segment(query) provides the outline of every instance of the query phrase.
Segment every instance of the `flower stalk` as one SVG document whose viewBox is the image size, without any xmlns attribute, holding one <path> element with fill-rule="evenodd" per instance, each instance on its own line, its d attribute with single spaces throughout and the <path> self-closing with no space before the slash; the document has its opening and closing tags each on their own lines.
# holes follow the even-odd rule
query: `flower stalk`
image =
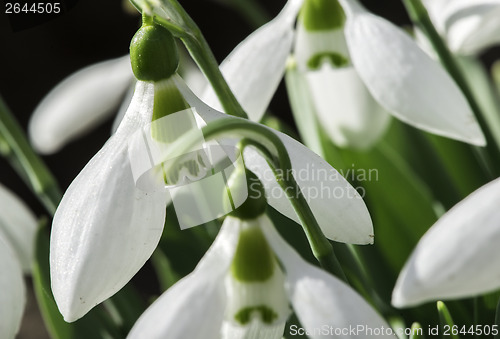
<svg viewBox="0 0 500 339">
<path fill-rule="evenodd" d="M 478 102 L 475 97 L 471 88 L 453 55 L 446 45 L 434 26 L 425 7 L 420 0 L 402 0 L 405 7 L 413 23 L 423 30 L 440 59 L 443 66 L 455 81 L 461 90 L 468 102 L 485 136 L 487 142 L 486 151 L 478 147 L 473 147 L 479 162 L 491 179 L 498 177 L 500 174 L 500 151 Z"/>
</svg>

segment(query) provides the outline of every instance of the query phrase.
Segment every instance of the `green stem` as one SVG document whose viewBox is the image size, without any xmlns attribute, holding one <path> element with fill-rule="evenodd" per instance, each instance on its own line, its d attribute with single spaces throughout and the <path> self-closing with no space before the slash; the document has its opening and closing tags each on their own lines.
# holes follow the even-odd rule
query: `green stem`
<svg viewBox="0 0 500 339">
<path fill-rule="evenodd" d="M 40 200 L 50 214 L 53 215 L 62 196 L 60 189 L 56 181 L 47 167 L 38 155 L 32 149 L 23 131 L 0 95 L 0 139 L 3 139 L 2 146 L 0 149 L 1 153 L 10 163 L 20 176 L 33 191 Z"/>
<path fill-rule="evenodd" d="M 323 268 L 333 274 L 347 282 L 345 275 L 336 257 L 331 244 L 324 235 L 298 185 L 293 176 L 287 174 L 292 173 L 292 165 L 286 149 L 279 137 L 271 129 L 244 119 L 224 118 L 209 123 L 202 130 L 205 140 L 215 139 L 224 136 L 224 137 L 247 138 L 246 143 L 256 147 L 263 155 L 275 173 L 277 182 L 284 190 L 291 202 L 301 222 L 313 253 Z M 189 133 L 170 146 L 178 152 L 186 152 L 197 143 L 197 130 L 193 134 Z M 278 175 L 278 171 L 287 175 Z"/>
<path fill-rule="evenodd" d="M 439 57 L 442 64 L 459 87 L 466 98 L 485 136 L 487 143 L 486 150 L 478 147 L 473 147 L 478 161 L 483 167 L 491 179 L 500 175 L 500 150 L 488 126 L 488 124 L 478 102 L 474 96 L 470 86 L 452 54 L 435 28 L 431 21 L 427 11 L 420 0 L 402 0 L 407 10 L 410 17 L 414 24 L 421 28 L 428 38 Z"/>
<path fill-rule="evenodd" d="M 154 16 L 154 21 L 167 29 L 175 36 L 181 39 L 195 61 L 208 79 L 215 91 L 226 113 L 235 116 L 244 118 L 248 117 L 246 113 L 232 92 L 224 78 L 220 70 L 217 62 L 208 44 L 201 31 L 194 21 L 176 0 L 160 0 L 162 6 L 155 6 L 147 0 L 130 0 L 141 12 L 145 11 L 149 15 Z"/>
</svg>

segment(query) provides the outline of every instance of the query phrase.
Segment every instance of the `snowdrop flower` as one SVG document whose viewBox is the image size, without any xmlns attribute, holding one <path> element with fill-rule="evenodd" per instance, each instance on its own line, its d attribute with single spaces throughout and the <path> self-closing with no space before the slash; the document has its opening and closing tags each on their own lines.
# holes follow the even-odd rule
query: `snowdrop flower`
<svg viewBox="0 0 500 339">
<path fill-rule="evenodd" d="M 466 55 L 472 55 L 477 54 L 487 48 L 500 43 L 500 1 L 496 0 L 423 0 L 432 21 L 438 31 L 446 41 L 449 47 L 454 53 Z"/>
<path fill-rule="evenodd" d="M 36 221 L 31 211 L 25 206 L 23 202 L 0 184 L 0 270 L 3 274 L 0 274 L 0 332 L 5 339 L 13 339 L 18 331 L 20 326 L 26 300 L 23 273 L 30 273 L 32 264 L 34 245 L 34 241 L 36 230 Z"/>
<path fill-rule="evenodd" d="M 465 98 L 451 78 L 440 65 L 425 54 L 408 35 L 386 20 L 367 11 L 354 0 L 338 0 L 346 16 L 344 32 L 347 49 L 342 56 L 346 58 L 347 65 L 352 64 L 362 82 L 380 106 L 395 117 L 416 127 L 432 133 L 478 145 L 485 145 L 485 139 Z M 221 65 L 221 70 L 236 96 L 253 121 L 260 120 L 284 73 L 286 61 L 291 51 L 294 39 L 294 22 L 303 4 L 303 0 L 289 0 L 277 17 L 253 33 L 235 48 Z M 343 75 L 346 86 L 351 86 L 367 100 L 360 83 L 355 78 L 352 69 L 332 70 L 327 67 L 321 67 L 315 74 L 309 71 L 309 78 L 316 76 L 317 80 L 326 82 L 315 87 L 328 87 L 340 91 L 338 83 L 327 75 L 337 73 L 339 77 Z M 329 37 L 324 42 L 325 52 L 331 52 L 332 45 L 341 41 L 341 36 L 333 37 L 334 32 L 324 32 L 307 37 L 313 41 Z M 208 89 L 203 99 L 214 108 L 222 109 L 212 89 Z M 383 118 L 376 118 L 378 129 L 383 130 Z M 319 107 L 325 106 L 320 102 L 315 102 Z M 318 49 L 319 41 L 312 44 Z M 347 140 L 349 132 L 344 132 L 344 136 Z M 359 121 L 357 126 L 364 126 Z M 308 52 L 318 52 L 312 49 Z"/>
<path fill-rule="evenodd" d="M 306 262 L 280 236 L 265 213 L 265 198 L 257 194 L 250 198 L 251 205 L 242 205 L 244 210 L 226 218 L 217 238 L 193 272 L 169 289 L 146 310 L 136 323 L 128 335 L 128 339 L 143 338 L 211 338 L 233 339 L 244 338 L 282 338 L 287 319 L 291 313 L 289 302 L 311 338 L 334 337 L 351 338 L 349 334 L 335 335 L 332 329 L 345 329 L 355 325 L 364 324 L 371 328 L 388 327 L 384 320 L 357 294 L 338 279 Z M 249 174 L 247 178 L 254 185 L 259 183 Z M 326 327 L 331 328 L 332 333 L 319 332 Z"/>
<path fill-rule="evenodd" d="M 289 68 L 287 72 L 296 72 L 297 76 L 294 81 L 306 82 L 306 86 L 301 90 L 305 93 L 290 92 L 291 101 L 300 96 L 311 96 L 311 111 L 315 112 L 319 121 L 332 141 L 339 146 L 362 149 L 369 148 L 381 137 L 387 128 L 390 121 L 390 116 L 373 98 L 350 61 L 349 53 L 344 34 L 345 15 L 338 2 L 329 0 L 320 2 L 316 1 L 306 0 L 299 17 L 295 38 L 294 54 L 296 63 L 295 70 Z M 287 83 L 288 87 L 294 86 L 289 79 Z M 303 114 L 300 107 L 296 115 Z"/>
<path fill-rule="evenodd" d="M 399 277 L 393 293 L 392 302 L 396 307 L 410 306 L 433 300 L 461 298 L 478 295 L 500 288 L 500 271 L 497 265 L 500 259 L 500 251 L 498 245 L 500 241 L 500 212 L 498 208 L 500 204 L 500 179 L 496 179 L 477 190 L 454 207 L 436 222 L 422 238 L 403 269 Z"/>
<path fill-rule="evenodd" d="M 135 63 L 147 69 L 140 70 L 132 101 L 117 131 L 74 180 L 64 195 L 54 217 L 51 237 L 50 258 L 52 290 L 58 306 L 66 321 L 73 321 L 81 317 L 96 305 L 113 295 L 127 283 L 151 255 L 160 240 L 165 218 L 165 209 L 168 199 L 163 189 L 144 191 L 138 188 L 134 180 L 128 150 L 128 142 L 137 131 L 151 123 L 156 113 L 178 103 L 181 110 L 185 108 L 184 104 L 194 107 L 205 123 L 218 119 L 236 119 L 206 106 L 190 91 L 179 76 L 174 74 L 173 40 L 164 36 L 158 45 L 137 47 L 146 53 L 130 53 L 139 56 L 152 52 L 152 59 L 161 60 L 168 65 L 144 61 Z M 283 134 L 276 132 L 287 147 L 294 169 L 304 175 L 296 177 L 301 189 L 313 189 L 302 191 L 307 199 L 327 190 L 329 194 L 322 199 L 310 200 L 312 210 L 324 232 L 331 239 L 348 243 L 365 244 L 373 242 L 373 228 L 366 206 L 357 192 L 340 174 L 318 156 L 299 143 Z M 266 161 L 255 150 L 247 149 L 245 159 L 248 167 L 259 175 L 269 193 L 271 205 L 285 215 L 299 221 L 286 196 L 276 182 Z M 147 40 L 147 29 L 160 30 L 150 34 L 170 35 L 159 26 L 145 26 L 135 36 Z M 314 175 L 310 171 L 317 171 L 322 176 Z M 169 114 L 168 110 L 159 113 Z"/>
</svg>

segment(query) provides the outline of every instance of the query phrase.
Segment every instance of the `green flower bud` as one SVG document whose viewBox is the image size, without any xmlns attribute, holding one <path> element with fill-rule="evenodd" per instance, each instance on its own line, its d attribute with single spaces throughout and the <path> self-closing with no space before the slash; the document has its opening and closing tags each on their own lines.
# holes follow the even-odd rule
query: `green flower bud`
<svg viewBox="0 0 500 339">
<path fill-rule="evenodd" d="M 155 24 L 143 24 L 143 26 L 137 31 L 132 40 L 130 47 L 130 55 L 132 67 L 135 76 L 138 80 L 145 81 L 157 81 L 170 78 L 176 72 L 179 62 L 179 57 L 176 44 L 172 35 L 167 29 Z"/>
<path fill-rule="evenodd" d="M 228 181 L 229 193 L 237 196 L 241 192 L 247 192 L 248 196 L 244 203 L 231 212 L 229 215 L 243 220 L 248 219 L 253 219 L 261 215 L 265 212 L 267 205 L 267 200 L 265 196 L 265 190 L 263 184 L 254 173 L 247 169 L 237 168 L 230 177 Z"/>
</svg>

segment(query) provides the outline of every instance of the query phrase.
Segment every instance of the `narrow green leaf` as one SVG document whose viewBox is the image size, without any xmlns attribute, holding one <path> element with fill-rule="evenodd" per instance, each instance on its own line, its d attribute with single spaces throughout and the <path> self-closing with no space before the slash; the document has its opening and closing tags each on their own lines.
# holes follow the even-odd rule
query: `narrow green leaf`
<svg viewBox="0 0 500 339">
<path fill-rule="evenodd" d="M 69 339 L 73 338 L 73 328 L 71 324 L 65 322 L 56 305 L 50 287 L 50 274 L 48 257 L 49 249 L 49 239 L 46 226 L 47 224 L 47 219 L 41 219 L 39 228 L 36 239 L 35 260 L 33 270 L 33 279 L 34 289 L 38 304 L 47 329 L 52 339 Z"/>
<path fill-rule="evenodd" d="M 25 182 L 32 190 L 46 208 L 49 213 L 53 214 L 62 196 L 57 182 L 47 167 L 38 155 L 34 152 L 29 143 L 24 132 L 0 95 L 0 142 L 1 154 L 4 155 L 11 165 Z"/>
<path fill-rule="evenodd" d="M 420 238 L 437 219 L 434 207 L 435 202 L 426 184 L 419 179 L 403 159 L 387 143 L 379 143 L 376 147 L 367 152 L 357 152 L 349 150 L 338 150 L 345 162 L 349 166 L 343 168 L 343 175 L 357 187 L 359 192 L 364 195 L 374 221 L 375 235 L 375 243 L 386 260 L 395 272 L 399 272 L 410 253 Z"/>
<path fill-rule="evenodd" d="M 131 0 L 132 4 L 140 11 L 150 16 L 154 17 L 156 23 L 166 28 L 175 36 L 182 40 L 192 57 L 203 72 L 213 87 L 226 113 L 230 115 L 247 118 L 247 114 L 239 103 L 226 82 L 218 66 L 218 64 L 209 46 L 201 31 L 195 22 L 183 8 L 177 0 L 161 0 L 157 1 L 149 0 Z"/>
<path fill-rule="evenodd" d="M 440 330 L 441 334 L 444 339 L 448 338 L 459 339 L 458 335 L 454 333 L 453 329 L 456 328 L 455 324 L 449 311 L 447 307 L 442 301 L 438 301 L 437 304 L 437 308 L 439 316 L 440 322 Z M 449 331 L 445 330 L 449 329 Z"/>
</svg>

